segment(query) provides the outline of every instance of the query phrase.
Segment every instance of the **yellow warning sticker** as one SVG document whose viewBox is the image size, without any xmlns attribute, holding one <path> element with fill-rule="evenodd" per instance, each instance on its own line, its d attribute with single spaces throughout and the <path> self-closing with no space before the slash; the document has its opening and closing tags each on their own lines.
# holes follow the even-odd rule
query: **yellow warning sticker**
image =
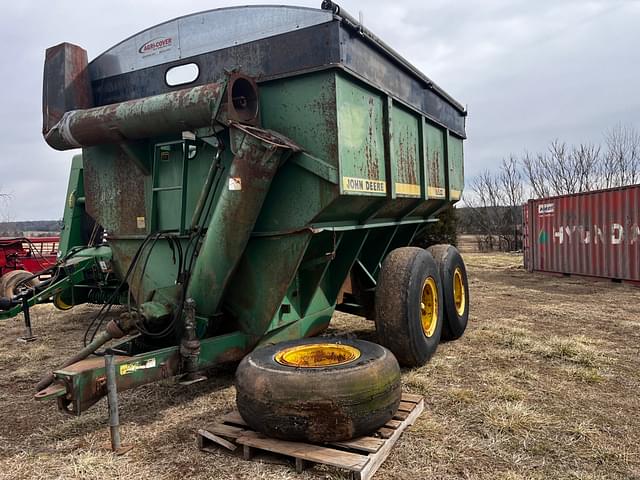
<svg viewBox="0 0 640 480">
<path fill-rule="evenodd" d="M 386 185 L 385 181 L 350 177 L 342 177 L 343 185 L 343 190 L 346 191 L 370 193 L 386 193 Z"/>
<path fill-rule="evenodd" d="M 145 361 L 136 362 L 123 364 L 119 366 L 119 375 L 125 375 L 130 374 L 140 370 L 148 369 L 156 367 L 156 359 L 152 358 Z"/>
<path fill-rule="evenodd" d="M 443 198 L 446 196 L 446 192 L 445 188 L 439 187 L 433 187 L 429 186 L 427 190 L 428 196 L 429 197 Z"/>
<path fill-rule="evenodd" d="M 450 199 L 453 200 L 459 200 L 461 197 L 462 192 L 459 190 L 450 189 Z"/>
<path fill-rule="evenodd" d="M 400 195 L 411 196 L 419 197 L 421 193 L 420 186 L 419 184 L 395 183 L 396 194 Z"/>
</svg>

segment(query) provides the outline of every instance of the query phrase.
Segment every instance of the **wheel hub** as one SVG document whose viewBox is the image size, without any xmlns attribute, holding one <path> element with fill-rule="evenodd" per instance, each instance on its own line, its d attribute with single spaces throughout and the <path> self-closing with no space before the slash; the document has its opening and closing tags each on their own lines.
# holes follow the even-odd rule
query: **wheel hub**
<svg viewBox="0 0 640 480">
<path fill-rule="evenodd" d="M 276 362 L 282 365 L 301 368 L 315 368 L 341 365 L 353 362 L 361 356 L 361 352 L 356 348 L 348 345 L 328 343 L 320 343 L 316 344 L 296 346 L 282 350 L 276 353 L 274 358 Z"/>
<path fill-rule="evenodd" d="M 464 314 L 466 306 L 466 299 L 463 278 L 461 269 L 459 267 L 454 270 L 453 285 L 453 293 L 455 308 L 458 315 L 461 316 Z"/>
<path fill-rule="evenodd" d="M 428 277 L 423 284 L 421 299 L 421 321 L 423 331 L 426 337 L 431 337 L 435 332 L 438 320 L 438 303 L 437 286 L 435 281 L 432 277 Z"/>
</svg>

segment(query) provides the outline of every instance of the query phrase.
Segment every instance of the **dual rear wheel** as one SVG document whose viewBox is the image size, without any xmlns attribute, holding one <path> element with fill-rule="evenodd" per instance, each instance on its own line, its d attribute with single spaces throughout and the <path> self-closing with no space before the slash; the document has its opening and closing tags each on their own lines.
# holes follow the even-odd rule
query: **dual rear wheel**
<svg viewBox="0 0 640 480">
<path fill-rule="evenodd" d="M 415 247 L 403 247 L 392 251 L 383 262 L 376 289 L 375 319 L 379 342 L 393 352 L 402 366 L 413 367 L 424 365 L 433 356 L 441 339 L 452 340 L 459 338 L 466 328 L 469 312 L 469 296 L 466 269 L 463 261 L 457 249 L 450 245 L 436 245 L 426 250 Z"/>
</svg>

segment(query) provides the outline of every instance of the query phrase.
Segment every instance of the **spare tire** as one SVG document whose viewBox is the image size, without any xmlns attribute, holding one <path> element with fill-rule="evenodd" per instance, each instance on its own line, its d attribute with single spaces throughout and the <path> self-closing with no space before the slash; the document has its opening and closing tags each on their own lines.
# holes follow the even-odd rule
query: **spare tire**
<svg viewBox="0 0 640 480">
<path fill-rule="evenodd" d="M 390 351 L 379 345 L 361 340 L 316 338 L 290 341 L 257 349 L 242 360 L 236 372 L 237 405 L 240 415 L 251 428 L 272 437 L 295 441 L 325 442 L 342 441 L 372 433 L 393 417 L 399 405 L 401 396 L 400 369 L 397 361 Z"/>
</svg>

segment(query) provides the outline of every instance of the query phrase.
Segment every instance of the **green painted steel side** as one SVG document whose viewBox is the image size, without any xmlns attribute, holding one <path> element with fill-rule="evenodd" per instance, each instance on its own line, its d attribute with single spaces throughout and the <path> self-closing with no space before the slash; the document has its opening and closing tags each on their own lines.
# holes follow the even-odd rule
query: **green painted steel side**
<svg viewBox="0 0 640 480">
<path fill-rule="evenodd" d="M 86 228 L 85 223 L 86 214 L 84 205 L 85 201 L 83 163 L 82 155 L 75 155 L 72 160 L 67 192 L 65 199 L 63 218 L 63 226 L 60 233 L 59 252 L 59 256 L 63 257 L 74 247 L 79 246 L 84 244 L 83 233 Z"/>
<path fill-rule="evenodd" d="M 341 192 L 346 194 L 361 195 L 385 196 L 386 178 L 385 166 L 384 121 L 384 107 L 385 97 L 378 92 L 357 83 L 350 81 L 346 76 L 336 75 L 335 81 L 336 93 L 338 155 L 340 160 Z M 365 188 L 368 181 L 370 188 Z"/>
<path fill-rule="evenodd" d="M 233 140 L 226 129 L 209 138 L 151 138 L 128 146 L 102 145 L 84 149 L 84 186 L 80 159 L 74 160 L 70 189 L 87 188 L 87 209 L 109 233 L 116 273 L 123 278 L 136 252 L 147 238 L 140 262 L 128 280 L 135 302 L 142 303 L 177 283 L 181 259 L 175 249 L 176 241 L 187 256 L 199 250 L 189 294 L 196 298 L 197 314 L 205 322 L 217 316 L 219 299 L 239 330 L 256 338 L 310 313 L 332 307 L 342 283 L 357 259 L 369 270 L 375 282 L 377 267 L 392 245 L 401 225 L 426 222 L 432 214 L 462 191 L 462 141 L 413 110 L 341 70 L 329 70 L 264 82 L 260 87 L 261 125 L 287 136 L 305 150 L 292 156 L 281 166 L 270 185 L 266 183 L 264 202 L 225 205 L 231 178 L 252 184 L 247 172 L 233 175 Z M 208 228 L 204 243 L 190 244 L 191 218 L 199 201 L 208 206 L 197 228 Z M 334 232 L 374 228 L 381 244 L 369 245 L 366 234 L 353 236 Z M 216 167 L 212 191 L 203 197 L 206 177 L 212 166 Z M 238 213 L 249 211 L 257 220 L 238 223 Z M 171 235 L 176 239 L 170 244 L 165 235 Z M 235 253 L 231 256 L 224 253 L 232 247 Z M 66 235 L 78 230 L 70 227 Z"/>
<path fill-rule="evenodd" d="M 227 175 L 222 178 L 222 187 L 213 210 L 206 234 L 191 273 L 187 296 L 195 300 L 198 313 L 203 316 L 210 317 L 216 314 L 220 301 L 232 275 L 244 251 L 274 176 L 282 159 L 289 149 L 278 147 L 232 127 L 231 132 L 231 142 L 234 158 Z"/>
<path fill-rule="evenodd" d="M 431 198 L 446 198 L 446 191 L 447 187 L 446 180 L 447 171 L 446 170 L 445 131 L 425 121 L 424 130 L 425 156 L 426 164 L 428 196 Z"/>
<path fill-rule="evenodd" d="M 464 172 L 463 149 L 463 140 L 450 134 L 448 140 L 448 166 L 450 197 L 450 201 L 456 201 L 460 199 L 464 186 Z"/>
<path fill-rule="evenodd" d="M 392 142 L 392 147 L 394 154 L 394 161 L 392 167 L 394 181 L 393 188 L 397 197 L 405 197 L 420 198 L 424 188 L 422 176 L 420 172 L 421 152 L 420 124 L 423 118 L 394 104 L 392 108 L 393 129 Z"/>
</svg>

